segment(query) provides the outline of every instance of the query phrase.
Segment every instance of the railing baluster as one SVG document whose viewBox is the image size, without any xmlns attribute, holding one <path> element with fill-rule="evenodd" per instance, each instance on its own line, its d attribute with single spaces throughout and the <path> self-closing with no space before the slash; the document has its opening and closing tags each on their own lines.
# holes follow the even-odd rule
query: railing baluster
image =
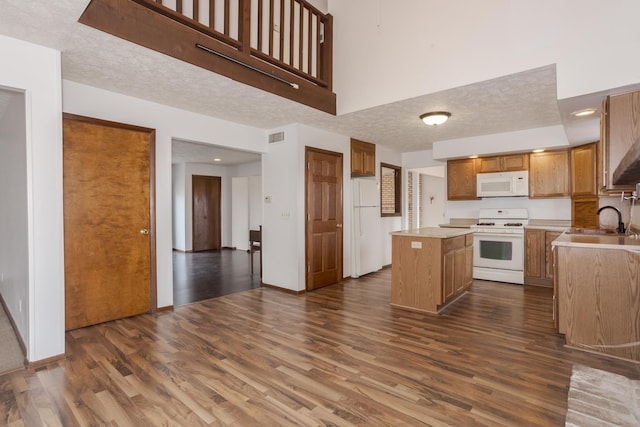
<svg viewBox="0 0 640 427">
<path fill-rule="evenodd" d="M 215 9 L 216 1 L 214 0 L 209 0 L 209 27 L 214 30 L 215 30 Z"/>
<path fill-rule="evenodd" d="M 183 0 L 176 0 L 176 12 L 182 14 L 183 6 Z"/>
<path fill-rule="evenodd" d="M 294 62 L 294 49 L 295 27 L 295 21 L 294 17 L 295 13 L 295 4 L 294 0 L 290 0 L 290 14 L 289 12 L 290 17 L 289 32 L 290 30 L 289 39 L 289 60 L 288 64 L 293 66 Z"/>
<path fill-rule="evenodd" d="M 193 0 L 193 18 L 195 21 L 199 21 L 199 0 Z"/>
<path fill-rule="evenodd" d="M 243 52 L 250 54 L 251 48 L 251 0 L 239 0 L 238 4 L 239 10 L 239 28 L 238 30 Z"/>
<path fill-rule="evenodd" d="M 308 10 L 308 26 L 307 35 L 308 39 L 307 56 L 308 61 L 307 70 L 308 74 L 312 75 L 312 55 L 313 49 L 312 51 L 313 36 L 312 38 L 313 30 L 313 15 L 311 11 L 312 10 Z"/>
<path fill-rule="evenodd" d="M 274 0 L 270 0 L 269 7 L 269 44 L 268 51 L 269 55 L 273 57 L 273 47 L 274 13 Z"/>
<path fill-rule="evenodd" d="M 317 15 L 316 34 L 315 38 L 316 58 L 316 64 L 314 77 L 320 77 L 321 71 L 320 72 L 321 57 L 320 53 L 321 47 L 321 42 L 320 44 L 321 37 L 322 17 Z"/>
<path fill-rule="evenodd" d="M 225 0 L 224 7 L 224 34 L 228 36 L 229 36 L 230 30 L 230 0 Z"/>
<path fill-rule="evenodd" d="M 304 58 L 303 52 L 304 50 L 304 8 L 302 3 L 299 3 L 299 20 L 298 18 L 299 26 L 299 49 L 298 67 L 301 71 L 303 70 Z"/>
<path fill-rule="evenodd" d="M 279 30 L 280 28 L 279 35 L 279 58 L 282 62 L 284 59 L 284 34 L 285 30 L 284 19 L 284 13 L 285 0 L 280 0 L 280 9 Z"/>
<path fill-rule="evenodd" d="M 257 50 L 262 51 L 263 47 L 262 39 L 263 27 L 263 0 L 258 0 L 257 26 Z"/>
</svg>

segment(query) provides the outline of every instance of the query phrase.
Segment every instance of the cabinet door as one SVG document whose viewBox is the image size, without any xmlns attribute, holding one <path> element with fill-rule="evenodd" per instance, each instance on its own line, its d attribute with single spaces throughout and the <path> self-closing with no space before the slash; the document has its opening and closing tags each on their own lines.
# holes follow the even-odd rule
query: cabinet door
<svg viewBox="0 0 640 427">
<path fill-rule="evenodd" d="M 527 229 L 525 232 L 525 251 L 524 274 L 525 278 L 536 279 L 544 278 L 544 257 L 543 257 L 545 241 L 545 230 Z"/>
<path fill-rule="evenodd" d="M 626 153 L 640 136 L 640 91 L 636 91 L 609 97 L 604 107 L 602 139 L 602 161 L 603 189 L 607 191 L 634 190 L 634 185 L 613 185 L 612 178 L 615 170 Z"/>
<path fill-rule="evenodd" d="M 460 159 L 458 160 L 449 160 L 447 163 L 447 186 L 448 200 L 469 200 L 476 199 L 476 163 L 475 159 Z"/>
<path fill-rule="evenodd" d="M 375 176 L 375 145 L 370 143 L 351 138 L 351 172 L 352 176 Z"/>
<path fill-rule="evenodd" d="M 368 150 L 363 152 L 363 174 L 367 176 L 375 176 L 375 151 Z"/>
<path fill-rule="evenodd" d="M 597 195 L 596 171 L 596 163 L 597 143 L 592 143 L 576 147 L 571 149 L 571 163 L 570 167 L 571 173 L 571 197 L 584 196 L 593 196 Z"/>
<path fill-rule="evenodd" d="M 364 152 L 356 150 L 352 148 L 351 153 L 351 173 L 355 175 L 362 175 L 364 172 Z"/>
<path fill-rule="evenodd" d="M 561 234 L 563 234 L 559 232 L 547 231 L 545 233 L 545 278 L 552 282 L 554 275 L 553 258 L 551 242 L 557 238 Z"/>
<path fill-rule="evenodd" d="M 466 264 L 466 249 L 465 247 L 458 249 L 454 252 L 454 277 L 455 293 L 459 294 L 465 290 L 466 286 L 466 276 L 465 272 Z"/>
<path fill-rule="evenodd" d="M 472 285 L 473 279 L 473 245 L 471 244 L 465 247 L 465 253 L 465 271 L 464 269 L 465 275 L 464 281 L 465 283 L 465 287 L 468 288 Z"/>
<path fill-rule="evenodd" d="M 539 153 L 534 153 L 530 155 L 529 175 L 529 198 L 540 198 L 561 197 L 568 196 L 570 191 L 569 166 L 569 154 L 567 150 L 561 151 L 554 151 Z"/>
<path fill-rule="evenodd" d="M 443 303 L 448 301 L 452 298 L 456 291 L 455 286 L 455 251 L 450 251 L 443 254 Z"/>
<path fill-rule="evenodd" d="M 501 157 L 495 156 L 493 157 L 485 157 L 477 159 L 478 167 L 478 173 L 498 172 L 502 171 L 502 161 Z"/>
<path fill-rule="evenodd" d="M 515 155 L 502 156 L 502 166 L 504 171 L 510 171 L 529 170 L 529 154 L 515 154 Z"/>
</svg>

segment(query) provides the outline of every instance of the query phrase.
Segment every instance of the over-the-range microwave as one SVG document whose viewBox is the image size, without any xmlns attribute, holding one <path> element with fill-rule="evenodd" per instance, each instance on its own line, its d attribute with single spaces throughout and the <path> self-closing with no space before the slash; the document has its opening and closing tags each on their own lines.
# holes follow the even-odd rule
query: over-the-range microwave
<svg viewBox="0 0 640 427">
<path fill-rule="evenodd" d="M 514 171 L 512 172 L 480 173 L 476 175 L 477 183 L 477 197 L 498 197 L 521 196 L 528 196 L 528 171 Z"/>
</svg>

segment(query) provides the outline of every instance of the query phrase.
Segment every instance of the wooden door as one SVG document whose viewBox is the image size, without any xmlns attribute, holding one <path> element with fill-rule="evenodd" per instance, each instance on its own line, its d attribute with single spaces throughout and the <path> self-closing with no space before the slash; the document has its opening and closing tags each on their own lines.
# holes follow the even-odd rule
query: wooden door
<svg viewBox="0 0 640 427">
<path fill-rule="evenodd" d="M 65 275 L 65 326 L 67 330 L 148 312 L 155 309 L 155 259 L 154 164 L 155 130 L 65 114 L 63 122 L 64 159 L 63 163 Z"/>
<path fill-rule="evenodd" d="M 217 250 L 221 249 L 221 177 L 193 175 L 192 180 L 192 230 L 193 238 L 192 251 L 198 251 Z"/>
<path fill-rule="evenodd" d="M 343 251 L 343 206 L 342 201 L 343 179 L 343 154 L 306 147 L 306 211 L 307 215 L 306 228 L 306 262 L 307 266 L 306 283 L 306 290 L 312 290 L 339 282 L 342 278 L 343 267 L 342 263 Z"/>
</svg>

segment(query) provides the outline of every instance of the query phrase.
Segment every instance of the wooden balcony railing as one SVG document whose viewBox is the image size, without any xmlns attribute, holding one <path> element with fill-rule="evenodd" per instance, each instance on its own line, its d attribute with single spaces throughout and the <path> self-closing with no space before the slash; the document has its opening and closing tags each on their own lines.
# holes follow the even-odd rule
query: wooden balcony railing
<svg viewBox="0 0 640 427">
<path fill-rule="evenodd" d="M 220 41 L 249 57 L 257 58 L 324 88 L 332 90 L 332 17 L 323 13 L 304 0 L 133 0 L 137 3 Z"/>
</svg>

